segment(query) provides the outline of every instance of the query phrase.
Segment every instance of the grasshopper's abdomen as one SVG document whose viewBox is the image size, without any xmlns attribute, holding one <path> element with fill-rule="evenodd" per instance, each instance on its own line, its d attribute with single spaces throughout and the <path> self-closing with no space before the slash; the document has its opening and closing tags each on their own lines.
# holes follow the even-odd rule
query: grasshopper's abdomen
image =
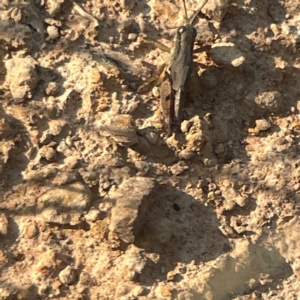
<svg viewBox="0 0 300 300">
<path fill-rule="evenodd" d="M 174 113 L 172 123 L 175 125 L 181 126 L 180 125 L 184 118 L 184 108 L 186 93 L 184 90 L 180 89 L 173 94 L 175 94 L 174 105 Z"/>
</svg>

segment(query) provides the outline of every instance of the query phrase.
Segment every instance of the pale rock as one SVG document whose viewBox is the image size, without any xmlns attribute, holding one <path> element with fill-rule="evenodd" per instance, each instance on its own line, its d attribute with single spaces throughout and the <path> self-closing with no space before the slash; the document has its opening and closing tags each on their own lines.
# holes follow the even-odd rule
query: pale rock
<svg viewBox="0 0 300 300">
<path fill-rule="evenodd" d="M 189 160 L 193 159 L 196 155 L 196 153 L 191 151 L 188 149 L 183 149 L 178 155 L 180 159 L 185 160 Z"/>
<path fill-rule="evenodd" d="M 281 106 L 282 102 L 282 97 L 280 92 L 276 91 L 268 91 L 260 93 L 255 99 L 255 103 L 259 106 L 258 107 L 266 111 L 271 112 L 275 112 L 279 110 Z"/>
<path fill-rule="evenodd" d="M 135 167 L 138 171 L 144 173 L 142 174 L 147 174 L 149 170 L 149 164 L 147 162 L 143 161 L 136 161 L 135 163 Z"/>
<path fill-rule="evenodd" d="M 255 121 L 256 125 L 256 128 L 260 131 L 264 131 L 270 128 L 271 126 L 269 122 L 265 119 L 259 119 Z"/>
<path fill-rule="evenodd" d="M 7 70 L 6 80 L 5 83 L 9 88 L 13 98 L 16 103 L 23 102 L 27 98 L 31 99 L 34 89 L 36 88 L 38 81 L 38 75 L 36 69 L 37 62 L 30 56 L 23 58 L 13 57 L 15 58 L 10 59 L 5 62 L 5 66 Z"/>
<path fill-rule="evenodd" d="M 160 89 L 159 88 L 155 86 L 154 88 L 153 86 L 152 92 L 153 96 L 157 98 L 159 98 L 160 94 Z"/>
<path fill-rule="evenodd" d="M 279 35 L 280 34 L 280 30 L 277 24 L 273 23 L 270 25 L 270 28 L 272 31 L 275 37 Z"/>
<path fill-rule="evenodd" d="M 5 139 L 10 135 L 14 133 L 14 132 L 11 125 L 10 120 L 4 113 L 0 113 L 0 138 L 1 140 Z"/>
<path fill-rule="evenodd" d="M 125 270 L 128 278 L 132 281 L 135 281 L 138 275 L 141 274 L 145 266 L 147 261 L 147 257 L 145 252 L 144 250 L 137 247 L 132 244 L 128 248 L 125 253 L 123 260 L 120 266 L 122 270 Z"/>
<path fill-rule="evenodd" d="M 54 16 L 55 15 L 60 11 L 61 7 L 65 0 L 51 0 L 47 1 L 47 7 L 46 5 L 47 10 L 50 15 L 50 16 Z"/>
<path fill-rule="evenodd" d="M 176 279 L 176 275 L 177 277 L 178 273 L 176 270 L 172 270 L 168 272 L 167 275 L 167 281 L 175 281 Z"/>
<path fill-rule="evenodd" d="M 179 161 L 178 163 L 173 165 L 170 170 L 172 174 L 177 176 L 178 175 L 179 175 L 190 168 L 188 166 L 184 161 Z"/>
<path fill-rule="evenodd" d="M 110 211 L 112 207 L 112 203 L 110 202 L 104 202 L 100 203 L 98 208 L 99 208 L 100 211 L 106 213 Z"/>
<path fill-rule="evenodd" d="M 159 284 L 158 289 L 157 287 L 157 291 L 159 299 L 166 299 L 171 300 L 172 298 L 172 294 L 173 290 L 170 286 L 163 284 Z"/>
<path fill-rule="evenodd" d="M 41 215 L 44 221 L 52 223 L 65 224 L 69 224 L 73 225 L 78 223 L 80 221 L 80 217 L 83 211 L 87 208 L 90 203 L 91 199 L 91 193 L 88 187 L 79 182 L 73 183 L 60 186 L 56 186 L 46 192 L 37 199 L 38 206 L 38 210 L 41 211 Z"/>
<path fill-rule="evenodd" d="M 99 126 L 100 131 L 101 129 L 101 134 L 105 136 L 110 136 L 117 142 L 115 143 L 120 143 L 122 145 L 130 146 L 138 142 L 138 138 L 137 135 L 136 130 L 132 116 L 127 114 L 117 114 L 119 115 L 112 116 L 103 121 Z"/>
<path fill-rule="evenodd" d="M 43 277 L 47 276 L 56 269 L 57 265 L 57 251 L 52 249 L 46 249 L 43 247 L 42 251 L 36 254 L 38 258 L 38 259 L 33 266 L 32 271 L 32 277 L 34 281 L 39 280 L 37 279 L 41 276 Z"/>
<path fill-rule="evenodd" d="M 0 234 L 6 235 L 8 231 L 8 220 L 5 214 L 3 213 L 1 214 L 0 215 Z"/>
<path fill-rule="evenodd" d="M 85 272 L 81 272 L 79 276 L 78 284 L 79 282 L 79 284 L 84 286 L 88 286 L 92 279 L 91 280 L 91 275 L 89 273 Z"/>
<path fill-rule="evenodd" d="M 47 32 L 50 38 L 53 39 L 55 39 L 60 36 L 59 35 L 58 28 L 56 26 L 48 26 L 47 28 Z"/>
<path fill-rule="evenodd" d="M 6 164 L 8 160 L 10 155 L 10 151 L 14 148 L 14 142 L 12 141 L 0 141 L 0 150 L 2 161 Z"/>
<path fill-rule="evenodd" d="M 1 297 L 0 299 L 13 299 L 10 297 L 15 297 L 12 294 L 11 290 L 7 287 L 0 287 L 0 297 Z"/>
<path fill-rule="evenodd" d="M 74 156 L 69 156 L 64 159 L 64 161 L 65 165 L 69 167 L 70 169 L 74 169 L 79 167 L 80 165 L 80 159 L 78 157 Z"/>
<path fill-rule="evenodd" d="M 56 82 L 50 82 L 45 85 L 45 93 L 49 96 L 56 96 L 58 94 L 59 90 L 59 84 Z"/>
<path fill-rule="evenodd" d="M 17 23 L 21 21 L 22 17 L 22 11 L 18 8 L 13 8 L 10 14 L 10 17 Z"/>
<path fill-rule="evenodd" d="M 297 101 L 296 107 L 299 112 L 300 112 L 300 101 Z"/>
<path fill-rule="evenodd" d="M 57 147 L 56 150 L 61 153 L 66 153 L 64 152 L 70 151 L 69 148 L 69 147 L 66 142 L 67 141 L 62 140 Z"/>
<path fill-rule="evenodd" d="M 227 254 L 223 254 L 216 258 L 214 262 L 213 263 L 213 267 L 222 271 L 230 270 L 234 265 L 234 260 L 230 255 L 226 253 Z"/>
<path fill-rule="evenodd" d="M 30 239 L 35 238 L 37 235 L 39 231 L 38 227 L 35 223 L 32 223 L 28 224 L 25 228 L 25 236 Z"/>
<path fill-rule="evenodd" d="M 1 268 L 8 262 L 8 258 L 5 251 L 0 250 L 0 268 Z"/>
<path fill-rule="evenodd" d="M 74 146 L 74 143 L 71 136 L 67 136 L 65 142 L 67 146 L 72 147 Z"/>
<path fill-rule="evenodd" d="M 128 36 L 128 40 L 132 41 L 136 40 L 138 35 L 134 33 L 129 33 Z"/>
<path fill-rule="evenodd" d="M 59 273 L 59 278 L 62 283 L 66 285 L 74 285 L 77 280 L 77 271 L 73 268 L 71 266 L 67 266 L 66 268 Z"/>
<path fill-rule="evenodd" d="M 156 199 L 156 192 L 158 185 L 154 179 L 143 177 L 132 177 L 121 184 L 120 188 L 109 197 L 116 199 L 116 204 L 112 209 L 111 216 L 111 220 L 109 228 L 126 243 L 133 243 L 145 221 L 145 215 L 149 207 L 153 204 Z"/>
<path fill-rule="evenodd" d="M 24 180 L 33 181 L 42 181 L 46 178 L 52 177 L 52 176 L 56 175 L 58 171 L 57 167 L 56 167 L 51 164 L 49 164 L 44 167 L 39 169 L 40 170 L 34 170 L 28 169 L 22 172 L 23 178 Z M 31 166 L 34 168 L 35 166 L 36 165 Z"/>
<path fill-rule="evenodd" d="M 47 146 L 43 146 L 40 150 L 39 153 L 41 157 L 47 159 L 45 160 L 52 162 L 50 161 L 55 161 L 57 154 L 55 150 L 51 147 Z"/>
<path fill-rule="evenodd" d="M 142 286 L 136 285 L 138 286 L 135 286 L 132 290 L 131 294 L 135 297 L 141 296 L 146 290 L 146 288 Z"/>
<path fill-rule="evenodd" d="M 76 171 L 78 170 L 71 170 L 68 168 L 65 169 L 67 170 L 59 170 L 54 179 L 52 179 L 52 184 L 60 186 L 63 185 L 74 182 L 79 180 L 80 177 L 78 172 Z"/>
<path fill-rule="evenodd" d="M 91 209 L 85 216 L 86 221 L 90 222 L 94 222 L 98 219 L 100 215 L 100 211 L 97 209 Z"/>
</svg>

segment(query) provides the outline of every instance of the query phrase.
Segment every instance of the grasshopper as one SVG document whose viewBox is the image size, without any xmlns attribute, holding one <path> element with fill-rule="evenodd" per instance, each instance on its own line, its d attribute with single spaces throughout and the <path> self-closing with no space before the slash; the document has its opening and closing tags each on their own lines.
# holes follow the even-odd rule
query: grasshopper
<svg viewBox="0 0 300 300">
<path fill-rule="evenodd" d="M 203 3 L 189 23 L 187 20 L 187 14 L 185 0 L 183 0 L 185 14 L 186 24 L 180 27 L 177 31 L 174 40 L 174 45 L 171 51 L 171 57 L 169 65 L 167 69 L 167 75 L 168 79 L 162 83 L 160 95 L 161 108 L 167 125 L 167 129 L 169 136 L 171 133 L 174 125 L 179 127 L 183 119 L 185 99 L 191 77 L 194 73 L 193 62 L 193 56 L 194 44 L 197 33 L 196 29 L 192 24 L 195 18 L 206 3 L 207 0 Z"/>
</svg>

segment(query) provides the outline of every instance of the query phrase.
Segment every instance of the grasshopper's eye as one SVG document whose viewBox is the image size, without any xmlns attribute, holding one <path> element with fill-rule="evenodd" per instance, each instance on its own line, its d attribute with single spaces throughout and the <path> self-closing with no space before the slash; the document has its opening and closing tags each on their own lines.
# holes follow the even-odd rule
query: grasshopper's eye
<svg viewBox="0 0 300 300">
<path fill-rule="evenodd" d="M 185 30 L 186 32 L 186 27 L 185 26 L 181 26 L 178 30 L 178 31 L 181 35 Z"/>
</svg>

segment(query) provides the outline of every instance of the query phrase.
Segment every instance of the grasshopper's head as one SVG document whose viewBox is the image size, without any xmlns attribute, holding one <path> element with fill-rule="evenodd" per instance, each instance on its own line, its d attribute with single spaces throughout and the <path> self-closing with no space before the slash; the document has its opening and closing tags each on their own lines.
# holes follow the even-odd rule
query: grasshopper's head
<svg viewBox="0 0 300 300">
<path fill-rule="evenodd" d="M 189 43 L 193 44 L 197 35 L 197 32 L 194 26 L 190 25 L 184 25 L 186 26 L 181 26 L 177 31 L 177 35 L 180 36 L 180 40 Z"/>
</svg>

